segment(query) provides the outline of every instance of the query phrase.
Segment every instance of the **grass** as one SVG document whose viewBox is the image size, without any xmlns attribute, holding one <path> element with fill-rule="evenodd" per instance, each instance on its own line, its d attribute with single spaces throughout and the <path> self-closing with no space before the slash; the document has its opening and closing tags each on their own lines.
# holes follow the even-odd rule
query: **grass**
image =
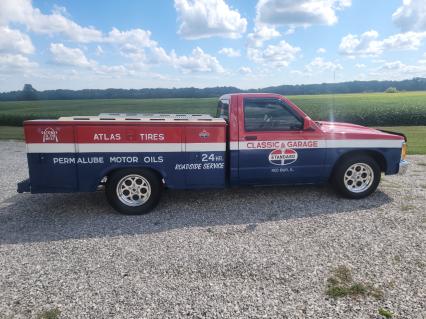
<svg viewBox="0 0 426 319">
<path fill-rule="evenodd" d="M 61 313 L 61 312 L 58 308 L 54 308 L 52 309 L 51 309 L 43 311 L 37 315 L 37 319 L 58 319 Z"/>
<path fill-rule="evenodd" d="M 22 127 L 6 126 L 0 126 L 0 139 L 7 140 L 11 139 L 22 140 L 23 138 L 23 129 Z"/>
<path fill-rule="evenodd" d="M 375 288 L 372 284 L 368 284 L 354 281 L 351 271 L 348 267 L 341 265 L 332 271 L 332 276 L 327 279 L 327 283 L 326 294 L 330 297 L 335 299 L 339 298 L 350 297 L 354 298 L 361 297 L 372 297 L 380 300 L 383 296 L 383 292 L 377 288 Z"/>
<path fill-rule="evenodd" d="M 288 97 L 314 119 L 319 120 L 328 120 L 345 121 L 364 125 L 377 126 L 404 125 L 426 125 L 426 91 L 424 92 L 405 92 L 393 94 L 377 93 L 347 94 L 301 95 Z M 216 114 L 217 98 L 175 98 L 173 99 L 127 99 L 71 100 L 27 101 L 0 102 L 0 125 L 19 126 L 24 119 L 41 118 L 54 118 L 69 115 L 96 115 L 103 112 L 114 112 L 199 113 Z"/>
<path fill-rule="evenodd" d="M 393 313 L 392 312 L 388 310 L 383 308 L 379 308 L 378 311 L 379 315 L 383 316 L 385 318 L 391 318 L 393 317 Z"/>
<path fill-rule="evenodd" d="M 408 154 L 426 154 L 426 126 L 397 126 L 393 127 L 378 127 L 381 129 L 404 133 L 406 135 L 408 140 Z"/>
</svg>

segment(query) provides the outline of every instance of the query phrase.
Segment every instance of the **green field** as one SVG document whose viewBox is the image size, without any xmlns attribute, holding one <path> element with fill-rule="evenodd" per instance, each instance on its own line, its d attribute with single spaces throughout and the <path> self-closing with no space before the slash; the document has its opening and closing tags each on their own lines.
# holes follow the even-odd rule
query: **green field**
<svg viewBox="0 0 426 319">
<path fill-rule="evenodd" d="M 7 140 L 14 139 L 18 140 L 22 140 L 23 138 L 23 128 L 21 127 L 4 126 L 0 126 L 0 139 Z"/>
<path fill-rule="evenodd" d="M 345 121 L 357 124 L 375 126 L 418 125 L 426 125 L 426 92 L 403 92 L 394 94 L 378 93 L 352 94 L 320 95 L 308 95 L 290 96 L 288 97 L 315 120 L 328 120 Z M 218 98 L 200 98 L 198 99 L 130 99 L 88 100 L 21 101 L 15 102 L 0 102 L 0 125 L 21 126 L 24 119 L 43 118 L 55 118 L 66 115 L 96 115 L 102 112 L 132 112 L 147 113 L 151 112 L 162 113 L 203 113 L 214 114 Z"/>
<path fill-rule="evenodd" d="M 408 154 L 412 155 L 415 154 L 421 154 L 426 155 L 426 126 L 399 126 L 397 127 L 379 127 L 379 129 L 388 130 L 402 133 L 406 135 L 408 142 Z"/>
<path fill-rule="evenodd" d="M 426 92 L 402 92 L 393 94 L 378 93 L 320 95 L 309 95 L 287 96 L 315 120 L 327 120 L 344 121 L 369 126 L 378 127 L 393 126 L 388 129 L 405 133 L 409 137 L 409 154 L 426 154 Z M 135 112 L 142 113 L 201 113 L 214 115 L 216 112 L 217 98 L 191 98 L 186 99 L 118 99 L 96 100 L 68 100 L 34 101 L 0 102 L 0 139 L 22 139 L 22 131 L 20 127 L 24 119 L 45 118 L 56 118 L 61 116 L 80 115 L 96 115 L 103 112 L 108 113 L 122 112 L 127 113 Z"/>
</svg>

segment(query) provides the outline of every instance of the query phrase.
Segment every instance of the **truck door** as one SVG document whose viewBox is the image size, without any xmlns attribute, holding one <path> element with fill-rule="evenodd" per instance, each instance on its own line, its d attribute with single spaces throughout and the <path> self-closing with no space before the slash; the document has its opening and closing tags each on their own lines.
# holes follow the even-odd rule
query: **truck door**
<svg viewBox="0 0 426 319">
<path fill-rule="evenodd" d="M 303 117 L 283 100 L 276 98 L 240 97 L 239 106 L 239 139 L 238 143 L 239 155 L 239 183 L 244 184 L 286 184 L 318 182 L 322 175 L 321 173 L 326 151 L 320 138 L 322 132 L 303 130 Z"/>
</svg>

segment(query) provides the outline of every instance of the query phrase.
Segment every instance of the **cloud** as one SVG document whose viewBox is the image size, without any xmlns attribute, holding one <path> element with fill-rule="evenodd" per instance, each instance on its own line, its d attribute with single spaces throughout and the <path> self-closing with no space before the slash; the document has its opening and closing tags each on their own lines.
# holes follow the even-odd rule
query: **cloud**
<svg viewBox="0 0 426 319">
<path fill-rule="evenodd" d="M 403 0 L 402 6 L 401 6 L 393 13 L 392 18 L 393 22 L 403 31 L 426 31 L 426 0 Z"/>
<path fill-rule="evenodd" d="M 232 48 L 223 48 L 217 52 L 220 54 L 222 54 L 229 57 L 237 57 L 241 56 L 241 54 L 239 50 L 236 50 Z"/>
<path fill-rule="evenodd" d="M 371 74 L 376 77 L 398 79 L 405 79 L 409 77 L 415 77 L 419 76 L 423 77 L 426 73 L 426 65 L 421 63 L 414 65 L 409 65 L 405 64 L 398 60 L 399 61 L 386 62 L 381 66 L 372 71 Z"/>
<path fill-rule="evenodd" d="M 134 62 L 132 64 L 124 65 L 100 65 L 96 61 L 89 59 L 81 49 L 66 46 L 62 43 L 52 43 L 49 49 L 55 63 L 90 70 L 98 74 L 105 74 L 110 73 L 115 75 L 132 74 L 136 70 L 132 67 L 143 68 L 160 64 L 171 66 L 180 70 L 185 73 L 200 72 L 211 72 L 222 73 L 224 69 L 215 57 L 206 53 L 197 46 L 190 55 L 179 56 L 172 50 L 169 54 L 153 39 L 150 31 L 137 28 L 128 30 L 120 30 L 114 27 L 109 33 L 104 33 L 92 27 L 81 26 L 69 18 L 65 8 L 56 6 L 50 14 L 44 14 L 37 8 L 33 7 L 31 0 L 1 0 L 0 5 L 0 53 L 18 53 L 22 55 L 10 55 L 1 57 L 10 64 L 15 61 L 22 61 L 24 66 L 31 62 L 21 54 L 29 54 L 33 52 L 34 48 L 28 35 L 10 28 L 9 24 L 22 24 L 30 31 L 41 34 L 60 35 L 76 43 L 97 43 L 94 54 L 101 55 L 105 51 L 99 44 L 117 46 L 120 54 Z M 175 5 L 181 15 L 182 21 L 181 29 L 184 35 L 190 37 L 185 28 L 192 28 L 196 26 L 192 23 L 202 23 L 196 28 L 201 34 L 193 34 L 194 38 L 218 35 L 229 37 L 236 37 L 245 31 L 247 22 L 237 11 L 230 9 L 223 0 L 210 0 L 196 1 L 176 0 Z M 236 49 L 232 52 L 228 50 L 224 54 L 236 55 Z M 190 17 L 196 18 L 207 19 L 203 22 L 194 20 Z M 198 16 L 200 9 L 202 14 Z"/>
<path fill-rule="evenodd" d="M 140 29 L 133 29 L 125 31 L 121 31 L 114 27 L 108 34 L 109 35 L 105 37 L 100 41 L 105 42 L 120 44 L 131 44 L 140 47 L 149 47 L 156 46 L 158 42 L 151 40 L 151 32 L 146 30 Z"/>
<path fill-rule="evenodd" d="M 63 15 L 64 11 L 56 7 L 55 10 L 50 14 L 44 14 L 38 9 L 33 7 L 30 0 L 2 0 L 0 3 L 0 24 L 5 25 L 11 22 L 23 24 L 31 31 L 44 34 L 63 34 L 72 40 L 79 42 L 86 43 L 94 41 L 99 41 L 102 35 L 100 31 L 92 27 L 83 27 Z"/>
<path fill-rule="evenodd" d="M 336 11 L 341 10 L 351 5 L 351 0 L 301 0 L 297 1 L 291 0 L 259 0 L 256 6 L 256 14 L 254 30 L 248 34 L 248 47 L 262 47 L 264 42 L 272 39 L 281 35 L 277 28 L 280 26 L 287 26 L 288 30 L 284 33 L 287 35 L 294 33 L 296 27 L 302 26 L 306 27 L 316 24 L 334 25 L 337 21 Z"/>
<path fill-rule="evenodd" d="M 417 50 L 422 44 L 423 39 L 426 38 L 426 32 L 407 32 L 405 33 L 401 33 L 393 35 L 383 40 L 383 50 Z"/>
<path fill-rule="evenodd" d="M 324 48 L 318 48 L 316 52 L 319 54 L 322 54 L 326 53 L 326 49 Z"/>
<path fill-rule="evenodd" d="M 179 69 L 185 73 L 194 73 L 198 72 L 205 73 L 223 73 L 224 69 L 216 58 L 206 53 L 200 48 L 196 47 L 189 56 L 177 56 L 174 51 L 171 52 L 170 59 L 171 63 L 174 67 Z"/>
<path fill-rule="evenodd" d="M 355 64 L 355 66 L 357 69 L 361 69 L 366 67 L 366 65 L 364 64 L 359 63 Z"/>
<path fill-rule="evenodd" d="M 178 16 L 179 27 L 178 34 L 187 39 L 198 39 L 216 36 L 231 38 L 239 38 L 246 30 L 247 24 L 247 20 L 241 16 L 239 12 L 230 8 L 223 0 L 175 0 L 175 6 Z"/>
<path fill-rule="evenodd" d="M 253 48 L 248 48 L 247 53 L 249 58 L 256 63 L 273 66 L 274 67 L 286 67 L 295 59 L 297 55 L 301 50 L 299 47 L 294 47 L 292 46 L 284 40 L 282 40 L 276 45 L 268 45 L 265 49 Z"/>
<path fill-rule="evenodd" d="M 244 67 L 240 67 L 238 71 L 240 73 L 244 75 L 250 74 L 252 73 L 252 69 L 250 67 L 242 66 Z"/>
<path fill-rule="evenodd" d="M 82 67 L 92 68 L 96 65 L 95 61 L 87 59 L 83 51 L 77 48 L 70 48 L 65 46 L 61 43 L 52 43 L 50 46 L 50 51 L 53 56 L 54 61 L 59 64 L 64 65 Z"/>
<path fill-rule="evenodd" d="M 83 51 L 78 48 L 73 48 L 67 47 L 61 43 L 52 43 L 50 46 L 50 51 L 53 57 L 54 62 L 60 65 L 75 67 L 81 70 L 85 69 L 103 77 L 113 78 L 117 78 L 125 76 L 131 76 L 135 74 L 135 70 L 129 68 L 124 65 L 100 65 L 95 61 L 87 58 Z M 74 73 L 78 74 L 78 70 L 73 70 Z"/>
<path fill-rule="evenodd" d="M 342 70 L 343 68 L 341 64 L 336 63 L 329 61 L 327 61 L 320 57 L 317 57 L 310 62 L 310 63 L 305 66 L 305 70 L 308 72 L 313 73 L 321 73 L 327 71 L 333 71 Z"/>
<path fill-rule="evenodd" d="M 105 65 L 98 65 L 100 66 L 95 66 L 94 70 L 96 74 L 102 75 L 106 75 L 110 77 L 118 77 L 134 75 L 135 71 L 134 70 L 130 70 L 123 65 L 111 65 L 113 66 Z"/>
<path fill-rule="evenodd" d="M 54 7 L 52 14 L 44 14 L 37 8 L 33 8 L 31 0 L 2 0 L 0 3 L 0 25 L 7 25 L 10 23 L 16 23 L 25 25 L 32 32 L 51 35 L 58 34 L 64 35 L 71 40 L 80 43 L 113 43 L 117 44 L 130 43 L 137 45 L 146 47 L 156 45 L 156 42 L 150 39 L 151 33 L 152 32 L 140 29 L 133 29 L 125 31 L 121 31 L 114 27 L 108 34 L 104 34 L 92 26 L 86 27 L 81 26 L 64 15 L 66 12 L 65 8 L 59 7 Z"/>
<path fill-rule="evenodd" d="M 0 53 L 11 53 L 30 54 L 34 52 L 34 47 L 29 36 L 25 34 L 18 30 L 13 30 L 6 26 L 0 26 Z"/>
<path fill-rule="evenodd" d="M 280 32 L 277 31 L 275 27 L 273 27 L 261 24 L 256 24 L 252 33 L 249 33 L 247 37 L 248 39 L 248 46 L 251 47 L 261 47 L 263 44 L 263 42 L 270 40 L 281 35 Z"/>
<path fill-rule="evenodd" d="M 0 54 L 0 73 L 7 74 L 13 73 L 15 72 L 26 73 L 30 71 L 38 66 L 36 62 L 31 62 L 27 57 L 20 54 Z"/>
<path fill-rule="evenodd" d="M 351 0 L 301 0 L 297 1 L 291 0 L 259 0 L 256 7 L 256 22 L 273 25 L 298 26 L 323 25 L 334 25 L 338 20 L 335 11 L 342 10 L 347 7 L 351 6 Z"/>
<path fill-rule="evenodd" d="M 415 50 L 420 47 L 424 38 L 426 38 L 426 32 L 419 33 L 417 32 L 409 32 L 396 34 L 382 40 L 378 40 L 379 36 L 378 32 L 373 30 L 365 32 L 359 36 L 350 34 L 343 37 L 339 46 L 339 53 L 352 57 L 359 56 L 363 57 L 370 56 L 377 56 L 388 50 Z"/>
</svg>

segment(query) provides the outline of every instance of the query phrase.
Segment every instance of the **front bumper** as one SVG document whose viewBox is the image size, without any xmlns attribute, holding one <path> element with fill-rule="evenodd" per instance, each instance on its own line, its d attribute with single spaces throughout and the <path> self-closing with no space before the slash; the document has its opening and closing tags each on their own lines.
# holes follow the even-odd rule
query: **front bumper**
<svg viewBox="0 0 426 319">
<path fill-rule="evenodd" d="M 401 160 L 399 164 L 399 169 L 398 174 L 402 174 L 401 175 L 405 174 L 408 168 L 409 162 L 405 160 Z"/>
</svg>

